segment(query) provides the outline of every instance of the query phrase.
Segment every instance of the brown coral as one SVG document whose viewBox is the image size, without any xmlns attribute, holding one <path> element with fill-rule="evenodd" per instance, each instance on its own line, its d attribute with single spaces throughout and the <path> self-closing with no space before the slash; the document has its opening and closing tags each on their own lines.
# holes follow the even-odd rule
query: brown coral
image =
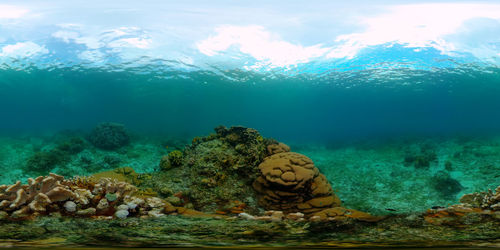
<svg viewBox="0 0 500 250">
<path fill-rule="evenodd" d="M 367 213 L 351 209 L 340 207 L 335 207 L 333 208 L 325 209 L 321 211 L 314 213 L 311 218 L 315 219 L 319 221 L 342 221 L 350 218 L 355 220 L 367 222 L 376 222 L 381 220 L 385 218 L 384 216 L 374 216 Z"/>
<path fill-rule="evenodd" d="M 2 211 L 3 217 L 14 219 L 29 218 L 44 214 L 49 214 L 55 212 L 65 215 L 90 216 L 112 216 L 119 207 L 129 207 L 131 215 L 138 215 L 147 214 L 151 209 L 150 202 L 137 202 L 143 200 L 133 195 L 138 191 L 136 187 L 128 183 L 108 178 L 82 178 L 64 179 L 64 177 L 52 173 L 48 176 L 40 176 L 35 179 L 29 178 L 27 184 L 23 185 L 20 181 L 10 186 L 4 185 L 0 186 L 0 211 Z"/>
<path fill-rule="evenodd" d="M 69 190 L 67 186 L 61 184 L 61 180 L 65 179 L 61 176 L 52 173 L 47 177 L 40 176 L 35 179 L 29 178 L 27 185 L 22 185 L 20 181 L 13 185 L 9 186 L 4 185 L 0 186 L 0 209 L 8 212 L 12 212 L 13 217 L 22 217 L 30 215 L 30 212 L 41 212 L 45 211 L 47 206 L 53 202 L 64 201 L 74 197 L 74 195 L 71 190 Z"/>
<path fill-rule="evenodd" d="M 280 210 L 286 213 L 301 212 L 307 215 L 317 212 L 323 209 L 340 206 L 341 202 L 339 198 L 335 195 L 325 176 L 319 173 L 319 171 L 314 165 L 311 159 L 301 154 L 290 152 L 273 154 L 266 158 L 259 166 L 261 174 L 254 182 L 253 186 L 259 195 L 259 204 L 269 210 Z"/>
<path fill-rule="evenodd" d="M 287 145 L 283 143 L 280 142 L 276 144 L 269 144 L 267 147 L 267 151 L 269 155 L 278 154 L 276 153 L 281 153 L 290 152 L 290 147 Z"/>
<path fill-rule="evenodd" d="M 461 203 L 444 208 L 429 209 L 424 215 L 425 222 L 437 225 L 461 225 L 470 223 L 470 218 L 476 217 L 482 220 L 486 220 L 490 215 L 500 220 L 500 185 L 495 190 L 495 193 L 491 189 L 486 192 L 467 194 L 463 195 L 460 200 Z M 476 215 L 482 215 L 479 217 Z"/>
</svg>

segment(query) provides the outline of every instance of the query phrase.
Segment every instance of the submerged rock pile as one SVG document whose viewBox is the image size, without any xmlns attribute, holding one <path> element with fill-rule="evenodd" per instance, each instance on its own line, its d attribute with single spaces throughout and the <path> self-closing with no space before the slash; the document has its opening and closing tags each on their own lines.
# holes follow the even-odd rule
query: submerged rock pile
<svg viewBox="0 0 500 250">
<path fill-rule="evenodd" d="M 259 195 L 259 204 L 266 209 L 271 210 L 279 210 L 288 213 L 300 212 L 308 215 L 322 210 L 328 208 L 340 206 L 342 201 L 334 194 L 332 189 L 326 178 L 314 165 L 311 159 L 301 154 L 290 152 L 282 152 L 267 157 L 259 166 L 261 174 L 254 182 L 253 186 Z"/>
<path fill-rule="evenodd" d="M 101 178 L 97 180 L 90 178 L 82 178 L 64 179 L 64 177 L 52 173 L 48 176 L 40 176 L 34 179 L 28 178 L 28 184 L 23 184 L 19 181 L 12 185 L 4 185 L 0 186 L 0 218 L 5 219 L 24 219 L 36 217 L 40 215 L 51 215 L 58 214 L 78 217 L 117 218 L 124 218 L 130 215 L 152 217 L 156 217 L 160 216 L 165 212 L 165 208 L 170 204 L 156 197 L 143 197 L 134 195 L 137 190 L 135 186 L 125 182 L 121 182 L 107 178 Z"/>
</svg>

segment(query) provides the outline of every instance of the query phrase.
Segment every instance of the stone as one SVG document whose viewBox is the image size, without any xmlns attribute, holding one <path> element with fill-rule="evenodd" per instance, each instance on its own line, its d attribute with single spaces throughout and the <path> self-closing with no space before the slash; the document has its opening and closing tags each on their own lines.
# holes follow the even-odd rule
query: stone
<svg viewBox="0 0 500 250">
<path fill-rule="evenodd" d="M 77 207 L 76 203 L 72 201 L 67 201 L 64 205 L 64 207 L 66 211 L 71 213 L 76 211 L 76 207 Z"/>
<path fill-rule="evenodd" d="M 128 218 L 126 217 L 130 214 L 129 213 L 127 210 L 123 210 L 124 209 L 120 210 L 117 210 L 114 215 L 115 215 L 116 218 L 123 219 Z"/>
</svg>

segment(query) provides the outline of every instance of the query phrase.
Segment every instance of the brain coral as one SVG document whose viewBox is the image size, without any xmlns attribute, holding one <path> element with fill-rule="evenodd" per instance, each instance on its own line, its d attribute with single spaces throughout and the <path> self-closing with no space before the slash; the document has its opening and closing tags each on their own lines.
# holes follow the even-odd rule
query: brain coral
<svg viewBox="0 0 500 250">
<path fill-rule="evenodd" d="M 296 212 L 301 212 L 307 215 L 328 208 L 340 206 L 340 199 L 334 194 L 332 189 L 324 175 L 320 174 L 318 169 L 314 165 L 311 159 L 301 154 L 290 152 L 285 152 L 272 155 L 266 158 L 259 166 L 261 174 L 254 182 L 253 186 L 259 195 L 259 204 L 269 210 L 280 210 L 287 213 Z"/>
<path fill-rule="evenodd" d="M 267 147 L 268 155 L 269 155 L 286 152 L 290 152 L 290 147 L 287 145 L 283 143 L 279 142 L 280 143 L 273 144 L 269 144 Z"/>
<path fill-rule="evenodd" d="M 89 140 L 95 147 L 107 150 L 112 150 L 117 149 L 126 145 L 130 142 L 130 136 L 124 125 L 115 123 L 101 123 L 93 129 L 88 138 Z"/>
</svg>

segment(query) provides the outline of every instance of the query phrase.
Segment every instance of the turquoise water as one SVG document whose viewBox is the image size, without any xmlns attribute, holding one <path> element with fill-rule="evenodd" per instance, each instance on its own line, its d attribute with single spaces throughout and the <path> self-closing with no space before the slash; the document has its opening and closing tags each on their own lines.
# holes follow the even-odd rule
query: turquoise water
<svg viewBox="0 0 500 250">
<path fill-rule="evenodd" d="M 47 170 L 68 176 L 89 174 L 119 166 L 131 166 L 140 172 L 156 171 L 160 157 L 169 151 L 163 147 L 168 145 L 181 149 L 195 137 L 209 134 L 218 125 L 240 125 L 255 128 L 265 137 L 271 137 L 291 145 L 293 150 L 308 155 L 327 176 L 346 204 L 357 209 L 387 214 L 387 209 L 394 209 L 401 212 L 422 211 L 430 207 L 456 203 L 462 194 L 493 188 L 497 186 L 500 157 L 497 138 L 500 132 L 500 90 L 498 69 L 458 65 L 456 69 L 442 69 L 436 72 L 399 69 L 395 70 L 362 70 L 332 73 L 328 75 L 308 75 L 288 76 L 239 71 L 229 72 L 223 75 L 212 72 L 148 72 L 144 67 L 134 68 L 133 72 L 115 72 L 104 70 L 80 68 L 13 70 L 2 70 L 0 106 L 3 117 L 1 132 L 3 139 L 4 148 L 0 158 L 4 170 L 2 182 L 6 184 L 34 175 L 25 166 L 30 156 L 39 150 L 49 150 L 59 141 L 57 134 L 86 134 L 99 123 L 109 121 L 124 124 L 135 136 L 131 149 L 141 156 L 133 158 L 119 153 L 100 151 L 90 153 L 97 159 L 110 155 L 122 159 L 118 165 L 101 164 L 89 167 L 77 160 L 88 152 L 80 153 L 71 162 L 51 167 Z M 428 167 L 420 169 L 404 163 L 408 154 L 418 154 L 421 147 L 431 147 L 439 158 Z M 443 195 L 432 181 L 439 171 L 444 171 L 461 185 L 449 195 Z M 453 162 L 453 169 L 444 169 L 447 161 Z M 364 199 L 368 195 L 374 199 Z"/>
<path fill-rule="evenodd" d="M 149 68 L 134 68 L 134 72 L 112 72 L 97 69 L 75 68 L 32 69 L 28 70 L 4 69 L 1 76 L 0 108 L 4 119 L 0 127 L 3 133 L 90 129 L 99 122 L 112 121 L 125 124 L 132 130 L 143 133 L 175 134 L 190 137 L 208 133 L 218 125 L 242 125 L 258 129 L 263 135 L 290 142 L 315 142 L 328 144 L 366 138 L 387 138 L 403 136 L 437 136 L 498 134 L 500 123 L 498 112 L 500 108 L 500 71 L 496 67 L 485 68 L 472 65 L 457 65 L 457 68 L 443 69 L 436 72 L 420 70 L 360 70 L 319 75 L 313 74 L 289 76 L 239 71 L 227 72 L 225 76 L 212 72 L 148 72 Z"/>
<path fill-rule="evenodd" d="M 307 155 L 326 177 L 345 207 L 380 215 L 419 214 L 432 207 L 443 207 L 459 203 L 461 195 L 495 189 L 500 184 L 500 5 L 491 0 L 477 3 L 458 1 L 428 2 L 392 1 L 344 3 L 318 0 L 306 5 L 300 1 L 242 3 L 189 1 L 181 3 L 153 1 L 136 2 L 56 1 L 45 4 L 28 1 L 0 3 L 0 186 L 53 172 L 67 177 L 84 176 L 127 166 L 144 175 L 162 175 L 160 159 L 173 151 L 194 148 L 199 137 L 208 136 L 218 126 L 242 126 L 255 129 L 265 138 L 273 138 L 290 146 L 292 151 Z M 97 125 L 109 122 L 124 125 L 130 136 L 130 143 L 120 148 L 99 148 L 92 140 L 92 131 Z M 214 143 L 214 157 L 228 149 Z M 57 155 L 64 146 L 64 155 Z M 180 182 L 166 178 L 165 182 Z"/>
</svg>

